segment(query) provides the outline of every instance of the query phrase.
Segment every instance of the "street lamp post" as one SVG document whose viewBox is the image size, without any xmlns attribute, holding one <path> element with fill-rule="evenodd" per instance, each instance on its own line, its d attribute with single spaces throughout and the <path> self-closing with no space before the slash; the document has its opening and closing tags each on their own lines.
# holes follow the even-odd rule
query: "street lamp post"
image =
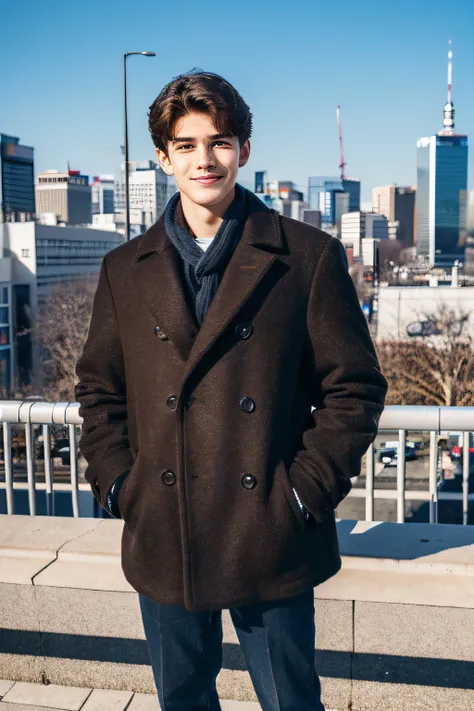
<svg viewBox="0 0 474 711">
<path fill-rule="evenodd" d="M 127 88 L 126 65 L 127 57 L 133 55 L 139 55 L 151 57 L 156 56 L 156 53 L 152 52 L 128 52 L 124 54 L 124 109 L 125 131 L 125 200 L 126 222 L 126 240 L 130 241 L 130 218 L 129 195 L 129 164 L 128 141 L 128 125 L 127 102 Z"/>
</svg>

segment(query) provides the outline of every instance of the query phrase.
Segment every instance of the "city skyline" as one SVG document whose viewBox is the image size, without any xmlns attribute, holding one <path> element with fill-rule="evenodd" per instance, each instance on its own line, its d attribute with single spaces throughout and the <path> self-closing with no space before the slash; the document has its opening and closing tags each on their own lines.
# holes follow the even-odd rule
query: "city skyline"
<svg viewBox="0 0 474 711">
<path fill-rule="evenodd" d="M 451 38 L 454 57 L 453 88 L 457 133 L 474 134 L 474 96 L 471 90 L 474 58 L 470 29 L 474 21 L 474 9 L 467 0 L 454 0 L 448 13 L 437 13 L 445 5 L 433 0 L 428 17 L 424 2 L 399 2 L 397 17 L 374 11 L 375 3 L 365 0 L 356 7 L 344 0 L 335 9 L 321 3 L 293 5 L 291 14 L 279 1 L 266 8 L 254 8 L 245 0 L 241 5 L 238 19 L 229 7 L 217 10 L 213 3 L 203 2 L 197 14 L 193 3 L 183 2 L 179 17 L 170 6 L 158 9 L 150 0 L 137 0 L 131 16 L 125 3 L 105 0 L 98 6 L 86 0 L 79 11 L 53 0 L 39 7 L 29 0 L 20 0 L 3 12 L 4 36 L 0 50 L 0 62 L 10 70 L 4 73 L 0 132 L 20 137 L 21 144 L 35 147 L 35 173 L 70 167 L 90 176 L 113 173 L 118 179 L 123 141 L 123 51 L 156 51 L 157 58 L 132 57 L 128 65 L 130 160 L 154 159 L 154 151 L 147 125 L 147 109 L 167 80 L 195 66 L 221 74 L 234 84 L 254 113 L 251 160 L 238 176 L 243 183 L 253 184 L 254 172 L 266 169 L 270 178 L 293 181 L 306 194 L 310 175 L 338 175 L 339 151 L 335 107 L 340 103 L 347 177 L 362 180 L 362 206 L 370 203 L 372 187 L 387 184 L 416 185 L 416 141 L 441 130 L 446 97 L 447 43 Z M 469 188 L 474 187 L 474 159 L 469 157 Z M 418 31 L 429 20 L 430 33 Z"/>
</svg>

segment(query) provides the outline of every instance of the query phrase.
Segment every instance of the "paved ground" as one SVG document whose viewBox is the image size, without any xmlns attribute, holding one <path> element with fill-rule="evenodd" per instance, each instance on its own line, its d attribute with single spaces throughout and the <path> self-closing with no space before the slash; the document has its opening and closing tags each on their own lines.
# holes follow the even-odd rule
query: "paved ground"
<svg viewBox="0 0 474 711">
<path fill-rule="evenodd" d="M 104 690 L 75 687 L 65 687 L 52 684 L 48 685 L 0 680 L 0 711 L 153 711 L 159 711 L 160 707 L 156 696 L 123 691 Z M 261 707 L 258 703 L 220 700 L 222 711 L 260 711 Z"/>
<path fill-rule="evenodd" d="M 135 694 L 131 692 L 60 686 L 52 684 L 48 685 L 37 684 L 26 682 L 5 681 L 0 681 L 0 711 L 46 711 L 95 711 L 159 711 L 160 707 L 156 696 L 145 694 Z M 221 701 L 223 711 L 259 711 L 259 704 L 227 701 Z"/>
</svg>

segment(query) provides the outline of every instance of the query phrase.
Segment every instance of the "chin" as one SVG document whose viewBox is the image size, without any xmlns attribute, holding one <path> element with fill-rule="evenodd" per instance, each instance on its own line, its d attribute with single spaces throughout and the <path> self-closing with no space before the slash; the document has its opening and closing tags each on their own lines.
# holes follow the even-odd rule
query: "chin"
<svg viewBox="0 0 474 711">
<path fill-rule="evenodd" d="M 219 185 L 217 184 L 213 186 L 208 187 L 196 185 L 192 191 L 184 191 L 189 200 L 190 200 L 196 204 L 207 207 L 218 204 L 230 193 L 234 186 L 234 184 L 230 185 Z"/>
</svg>

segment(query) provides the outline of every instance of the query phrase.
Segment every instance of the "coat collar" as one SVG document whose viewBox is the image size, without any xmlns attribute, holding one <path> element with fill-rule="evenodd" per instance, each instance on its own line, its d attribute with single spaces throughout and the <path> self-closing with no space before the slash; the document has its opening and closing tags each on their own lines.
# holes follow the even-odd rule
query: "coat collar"
<svg viewBox="0 0 474 711">
<path fill-rule="evenodd" d="M 241 240 L 251 245 L 277 251 L 286 248 L 286 242 L 282 236 L 277 213 L 269 208 L 255 195 L 251 191 L 246 190 L 247 207 L 246 212 L 246 219 Z M 141 237 L 137 238 L 138 244 L 134 259 L 135 264 L 139 262 L 143 257 L 153 252 L 160 253 L 173 246 L 166 232 L 163 214 L 157 222 L 148 229 Z"/>
<path fill-rule="evenodd" d="M 287 253 L 287 244 L 281 230 L 279 216 L 251 192 L 247 190 L 247 210 L 242 234 L 200 328 L 196 322 L 187 303 L 179 255 L 169 239 L 165 229 L 163 216 L 141 237 L 137 238 L 138 243 L 133 262 L 136 270 L 136 283 L 139 291 L 155 319 L 156 325 L 160 325 L 177 351 L 181 360 L 186 362 L 185 373 L 187 377 L 242 307 L 266 274 L 278 260 L 275 252 Z"/>
</svg>

